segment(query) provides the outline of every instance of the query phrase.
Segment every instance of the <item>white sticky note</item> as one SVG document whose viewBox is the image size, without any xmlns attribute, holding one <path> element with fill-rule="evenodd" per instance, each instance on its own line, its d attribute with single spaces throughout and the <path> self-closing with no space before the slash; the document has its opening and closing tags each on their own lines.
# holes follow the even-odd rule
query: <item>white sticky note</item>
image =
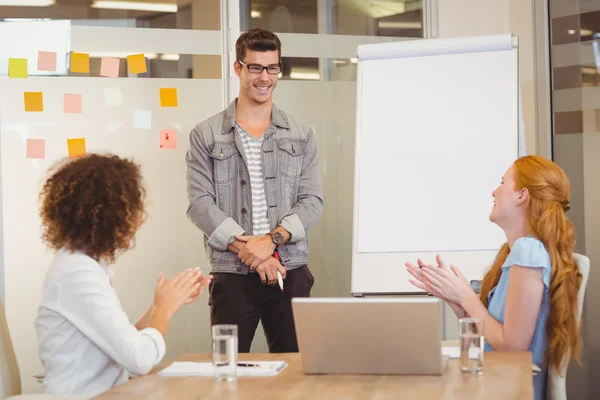
<svg viewBox="0 0 600 400">
<path fill-rule="evenodd" d="M 113 133 L 120 129 L 123 125 L 122 123 L 108 123 L 107 125 L 107 129 L 108 133 Z"/>
<path fill-rule="evenodd" d="M 120 86 L 113 87 L 104 88 L 104 94 L 105 102 L 107 107 L 115 107 L 124 105 Z"/>
<path fill-rule="evenodd" d="M 182 124 L 178 123 L 172 123 L 173 128 L 175 128 L 178 132 L 182 132 Z"/>
<path fill-rule="evenodd" d="M 134 128 L 150 130 L 151 128 L 152 112 L 149 110 L 141 109 L 137 109 L 134 111 L 134 115 L 133 124 Z"/>
</svg>

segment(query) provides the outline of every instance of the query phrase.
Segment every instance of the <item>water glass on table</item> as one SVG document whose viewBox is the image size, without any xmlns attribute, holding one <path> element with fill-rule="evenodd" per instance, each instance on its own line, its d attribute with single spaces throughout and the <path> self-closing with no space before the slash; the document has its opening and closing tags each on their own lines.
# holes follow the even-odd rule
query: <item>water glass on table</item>
<svg viewBox="0 0 600 400">
<path fill-rule="evenodd" d="M 238 339 L 238 329 L 237 325 L 213 325 L 212 330 L 213 363 L 216 381 L 225 381 L 229 382 L 237 380 Z"/>
<path fill-rule="evenodd" d="M 478 318 L 463 318 L 459 320 L 460 361 L 461 369 L 462 373 L 481 374 L 483 368 L 484 346 L 483 321 Z"/>
</svg>

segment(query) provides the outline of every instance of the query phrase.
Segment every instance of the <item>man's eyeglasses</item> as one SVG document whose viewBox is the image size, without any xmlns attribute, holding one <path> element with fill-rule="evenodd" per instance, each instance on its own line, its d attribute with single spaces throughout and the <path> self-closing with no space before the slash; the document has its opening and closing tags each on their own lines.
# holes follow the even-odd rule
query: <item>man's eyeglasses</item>
<svg viewBox="0 0 600 400">
<path fill-rule="evenodd" d="M 281 71 L 281 64 L 274 64 L 266 66 L 265 66 L 258 64 L 247 64 L 240 60 L 237 62 L 246 67 L 247 67 L 248 71 L 253 74 L 261 74 L 263 70 L 267 70 L 267 73 L 272 75 L 276 75 L 280 73 Z"/>
</svg>

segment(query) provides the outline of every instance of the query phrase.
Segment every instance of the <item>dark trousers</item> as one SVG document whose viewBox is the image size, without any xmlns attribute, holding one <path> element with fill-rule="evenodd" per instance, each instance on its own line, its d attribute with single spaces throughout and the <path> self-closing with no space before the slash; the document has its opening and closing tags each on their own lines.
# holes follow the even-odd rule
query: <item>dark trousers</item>
<svg viewBox="0 0 600 400">
<path fill-rule="evenodd" d="M 238 352 L 248 353 L 258 324 L 261 320 L 266 337 L 270 353 L 298 352 L 298 347 L 291 305 L 291 298 L 296 297 L 310 297 L 310 291 L 314 283 L 314 278 L 306 265 L 289 271 L 284 282 L 284 292 L 280 290 L 279 285 L 270 287 L 262 283 L 257 273 L 250 273 L 246 275 L 223 273 L 215 273 L 209 288 L 209 298 L 211 325 L 222 324 L 233 324 L 238 325 Z"/>
</svg>

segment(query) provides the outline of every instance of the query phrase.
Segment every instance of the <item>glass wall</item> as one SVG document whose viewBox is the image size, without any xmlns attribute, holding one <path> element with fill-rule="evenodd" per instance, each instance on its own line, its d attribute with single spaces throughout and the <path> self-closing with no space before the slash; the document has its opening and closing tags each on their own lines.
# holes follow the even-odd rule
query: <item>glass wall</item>
<svg viewBox="0 0 600 400">
<path fill-rule="evenodd" d="M 600 0 L 577 0 L 573 1 L 551 0 L 549 4 L 551 76 L 552 80 L 553 152 L 555 161 L 565 169 L 572 183 L 572 207 L 569 214 L 576 227 L 577 241 L 577 251 L 587 255 L 591 261 L 592 268 L 587 287 L 583 316 L 584 369 L 572 365 L 567 382 L 570 398 L 586 399 L 596 398 L 600 390 L 600 382 L 595 378 L 600 370 L 600 294 L 600 276 L 594 273 L 594 266 L 600 262 L 600 250 L 596 244 L 600 241 L 600 231 L 597 227 L 600 223 L 600 164 L 598 155 L 600 151 Z"/>
</svg>

